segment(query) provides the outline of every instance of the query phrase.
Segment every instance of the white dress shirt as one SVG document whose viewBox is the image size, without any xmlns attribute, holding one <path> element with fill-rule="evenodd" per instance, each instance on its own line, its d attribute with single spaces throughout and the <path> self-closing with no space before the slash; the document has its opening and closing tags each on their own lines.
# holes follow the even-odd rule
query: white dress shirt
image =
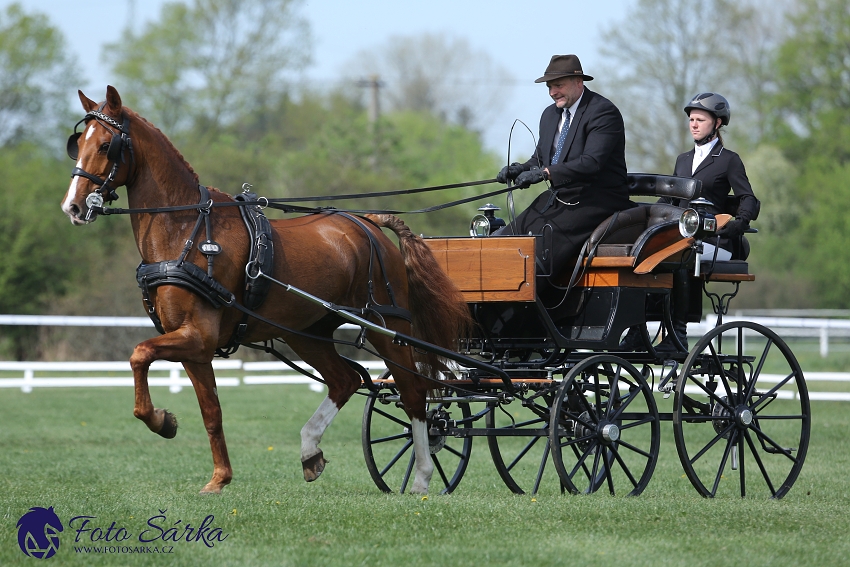
<svg viewBox="0 0 850 567">
<path fill-rule="evenodd" d="M 692 168 L 692 175 L 699 166 L 711 152 L 713 148 L 720 139 L 716 137 L 711 141 L 701 146 L 699 145 L 695 145 L 695 151 Z"/>
</svg>

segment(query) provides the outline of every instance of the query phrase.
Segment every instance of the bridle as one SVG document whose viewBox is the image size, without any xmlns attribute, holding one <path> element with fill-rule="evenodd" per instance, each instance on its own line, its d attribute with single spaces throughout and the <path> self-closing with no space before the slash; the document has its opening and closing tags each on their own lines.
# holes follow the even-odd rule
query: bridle
<svg viewBox="0 0 850 567">
<path fill-rule="evenodd" d="M 129 118 L 125 116 L 122 124 L 111 117 L 101 112 L 106 103 L 102 103 L 98 110 L 89 111 L 83 118 L 75 124 L 74 133 L 69 136 L 67 143 L 67 153 L 72 160 L 79 160 L 79 139 L 83 132 L 77 132 L 78 125 L 86 122 L 90 119 L 94 119 L 113 135 L 105 155 L 112 164 L 109 174 L 105 180 L 78 167 L 74 168 L 71 173 L 72 178 L 78 176 L 85 177 L 100 186 L 85 199 L 88 210 L 85 221 L 91 221 L 93 214 L 93 207 L 101 207 L 105 201 L 111 202 L 120 198 L 112 184 L 121 163 L 126 163 L 124 152 L 125 148 L 129 150 L 131 163 L 133 159 L 133 149 L 131 139 L 129 135 Z M 113 130 L 111 126 L 119 131 Z"/>
</svg>

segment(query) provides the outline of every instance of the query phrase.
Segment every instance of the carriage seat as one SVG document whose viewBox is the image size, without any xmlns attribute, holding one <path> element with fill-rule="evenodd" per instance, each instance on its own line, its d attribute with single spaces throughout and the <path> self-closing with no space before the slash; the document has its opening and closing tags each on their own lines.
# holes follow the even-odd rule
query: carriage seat
<svg viewBox="0 0 850 567">
<path fill-rule="evenodd" d="M 684 209 L 670 204 L 654 202 L 638 202 L 633 208 L 621 211 L 601 223 L 588 239 L 588 250 L 595 250 L 595 257 L 636 257 L 652 236 L 672 225 L 676 225 Z M 698 197 L 701 189 L 701 181 L 693 178 L 638 173 L 628 175 L 630 197 L 652 197 L 656 199 L 664 197 L 689 201 Z"/>
</svg>

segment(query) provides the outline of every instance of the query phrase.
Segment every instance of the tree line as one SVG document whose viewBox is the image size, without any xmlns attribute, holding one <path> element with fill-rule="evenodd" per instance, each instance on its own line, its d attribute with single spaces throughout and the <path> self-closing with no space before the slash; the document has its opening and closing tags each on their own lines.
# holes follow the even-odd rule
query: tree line
<svg viewBox="0 0 850 567">
<path fill-rule="evenodd" d="M 235 194 L 245 181 L 270 198 L 381 191 L 491 178 L 504 159 L 483 146 L 479 129 L 499 100 L 481 101 L 455 88 L 451 76 L 488 76 L 508 85 L 514 79 L 485 53 L 474 51 L 464 39 L 443 35 L 395 37 L 369 51 L 352 56 L 349 75 L 319 89 L 301 83 L 299 74 L 311 61 L 311 34 L 297 0 L 189 0 L 164 4 L 159 16 L 138 31 L 126 30 L 119 41 L 104 48 L 103 57 L 126 104 L 166 132 L 206 183 Z M 722 92 L 734 108 L 726 144 L 742 155 L 762 207 L 750 261 L 759 280 L 742 291 L 740 307 L 850 307 L 850 252 L 845 244 L 850 230 L 842 205 L 850 200 L 850 9 L 843 0 L 705 1 L 639 0 L 599 38 L 605 65 L 593 87 L 619 105 L 626 120 L 629 170 L 671 173 L 675 156 L 689 147 L 683 104 L 698 91 Z M 83 229 L 71 227 L 58 208 L 72 165 L 63 154 L 65 140 L 81 110 L 69 102 L 84 73 L 66 56 L 66 40 L 48 17 L 13 3 L 0 13 L 0 164 L 4 170 L 0 227 L 0 313 L 142 315 L 133 272 L 138 259 L 126 217 L 106 217 Z M 86 336 L 85 347 L 69 347 L 73 332 L 6 327 L 0 337 L 0 356 L 17 358 L 86 356 L 123 357 L 125 353 L 106 353 L 106 333 Z M 432 214 L 404 217 L 415 232 L 431 235 L 463 234 L 478 202 Z M 370 199 L 339 204 L 348 207 L 411 210 L 475 194 L 466 189 L 387 200 Z M 365 91 L 355 85 L 359 76 L 403 77 L 384 86 L 380 117 L 371 120 Z"/>
</svg>

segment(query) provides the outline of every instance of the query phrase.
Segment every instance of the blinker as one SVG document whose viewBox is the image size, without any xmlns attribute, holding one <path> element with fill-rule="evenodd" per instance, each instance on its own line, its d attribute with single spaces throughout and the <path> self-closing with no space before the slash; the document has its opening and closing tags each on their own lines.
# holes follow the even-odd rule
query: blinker
<svg viewBox="0 0 850 567">
<path fill-rule="evenodd" d="M 67 152 L 70 158 L 74 160 L 77 160 L 79 156 L 79 147 L 78 142 L 79 138 L 82 134 L 82 132 L 75 132 L 69 136 L 66 147 Z"/>
</svg>

